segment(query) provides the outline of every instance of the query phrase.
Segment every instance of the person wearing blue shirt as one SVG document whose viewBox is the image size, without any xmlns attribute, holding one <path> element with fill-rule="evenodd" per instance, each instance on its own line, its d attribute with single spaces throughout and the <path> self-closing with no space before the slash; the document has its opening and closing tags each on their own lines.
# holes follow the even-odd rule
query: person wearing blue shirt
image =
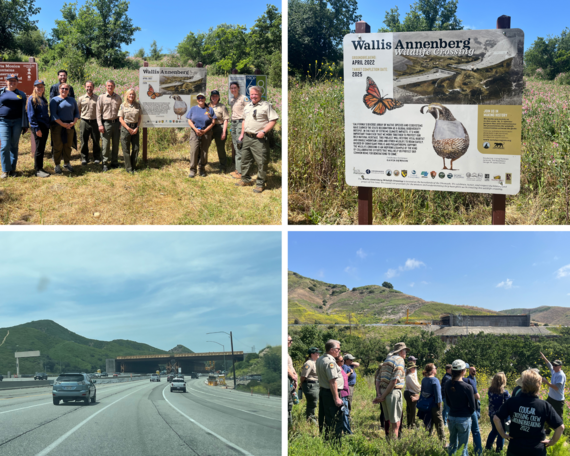
<svg viewBox="0 0 570 456">
<path fill-rule="evenodd" d="M 355 363 L 354 360 L 356 359 L 353 355 L 349 354 L 344 354 L 344 363 L 343 370 L 347 373 L 348 377 L 349 395 L 347 399 L 349 410 L 350 412 L 352 409 L 352 402 L 356 381 L 357 375 L 355 369 L 361 365 L 359 363 Z"/>
<path fill-rule="evenodd" d="M 51 86 L 50 91 L 50 100 L 58 96 L 59 96 L 59 88 L 60 84 L 65 83 L 67 83 L 67 71 L 62 69 L 58 71 L 58 80 L 59 82 Z M 69 93 L 68 97 L 73 98 L 75 98 L 74 90 L 72 86 L 70 84 L 69 86 Z"/>
<path fill-rule="evenodd" d="M 435 425 L 439 439 L 445 444 L 445 435 L 442 415 L 443 407 L 443 402 L 440 382 L 436 376 L 437 372 L 437 369 L 433 363 L 429 363 L 425 367 L 422 373 L 424 377 L 421 382 L 420 401 L 431 400 L 432 405 L 431 408 L 423 413 L 423 417 L 424 423 L 429 434 L 431 436 L 433 432 L 433 425 Z"/>
<path fill-rule="evenodd" d="M 475 379 L 473 374 L 476 373 L 474 366 L 470 368 L 469 364 L 465 363 L 466 368 L 470 373 L 469 377 L 464 377 L 462 380 L 472 386 L 474 393 L 476 408 L 471 417 L 471 432 L 473 436 L 473 442 L 475 453 L 478 455 L 482 454 L 482 441 L 478 421 L 480 417 L 480 395 L 477 389 L 477 383 Z"/>
<path fill-rule="evenodd" d="M 75 132 L 74 125 L 80 118 L 79 110 L 75 99 L 68 96 L 69 90 L 69 85 L 63 82 L 60 86 L 60 95 L 50 100 L 51 126 L 52 140 L 53 144 L 55 169 L 55 174 L 63 174 L 60 165 L 63 155 L 64 167 L 70 172 L 74 171 L 70 163 L 71 157 L 71 147 L 77 149 L 77 138 Z"/>
<path fill-rule="evenodd" d="M 18 157 L 19 143 L 20 135 L 26 133 L 28 128 L 28 119 L 26 109 L 26 94 L 16 88 L 19 80 L 17 74 L 9 74 L 6 78 L 6 87 L 0 89 L 0 158 L 2 169 L 2 173 L 0 178 L 5 179 L 9 176 L 15 176 Z"/>
<path fill-rule="evenodd" d="M 48 109 L 48 103 L 45 97 L 45 84 L 43 80 L 35 80 L 34 87 L 32 95 L 28 98 L 27 109 L 30 127 L 35 143 L 34 166 L 35 172 L 37 177 L 45 178 L 51 176 L 43 169 L 44 155 L 45 149 L 49 133 L 49 129 L 50 119 Z"/>
<path fill-rule="evenodd" d="M 562 370 L 562 362 L 559 360 L 554 360 L 551 364 L 541 351 L 541 356 L 546 363 L 551 373 L 551 379 L 550 383 L 546 378 L 542 377 L 542 383 L 549 386 L 549 390 L 547 402 L 550 403 L 561 419 L 563 419 L 564 403 L 565 402 L 564 393 L 566 378 L 565 374 Z M 548 435 L 550 432 L 550 428 L 547 424 L 545 428 Z"/>
<path fill-rule="evenodd" d="M 446 373 L 443 377 L 441 381 L 441 390 L 444 391 L 445 387 L 447 381 L 451 379 L 451 371 L 452 365 L 448 363 L 445 367 Z M 446 404 L 445 397 L 443 397 L 443 412 L 442 414 L 443 418 L 444 426 L 447 427 L 447 419 L 449 411 L 449 406 Z"/>
<path fill-rule="evenodd" d="M 215 124 L 213 121 L 217 118 L 213 109 L 205 105 L 205 95 L 200 92 L 197 96 L 198 106 L 192 106 L 186 115 L 188 123 L 191 128 L 190 137 L 190 169 L 189 178 L 195 178 L 197 169 L 201 177 L 207 177 L 205 169 L 207 162 L 207 156 L 209 147 L 213 137 L 212 130 Z"/>
</svg>

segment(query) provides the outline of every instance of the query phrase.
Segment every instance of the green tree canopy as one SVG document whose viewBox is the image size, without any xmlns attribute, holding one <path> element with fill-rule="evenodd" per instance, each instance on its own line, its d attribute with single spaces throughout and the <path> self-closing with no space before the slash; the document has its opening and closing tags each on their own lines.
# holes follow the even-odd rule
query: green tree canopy
<svg viewBox="0 0 570 456">
<path fill-rule="evenodd" d="M 393 289 L 394 288 L 392 284 L 386 281 L 382 283 L 382 287 L 390 289 Z"/>
<path fill-rule="evenodd" d="M 17 35 L 28 33 L 34 30 L 37 30 L 36 21 L 29 19 L 40 12 L 40 8 L 35 7 L 35 0 L 0 0 L 0 54 L 18 49 Z"/>
<path fill-rule="evenodd" d="M 149 58 L 152 60 L 159 60 L 162 56 L 162 46 L 159 50 L 156 40 L 154 40 L 151 45 L 150 47 L 149 54 Z"/>
<path fill-rule="evenodd" d="M 570 29 L 566 28 L 559 36 L 549 37 L 546 38 L 538 37 L 529 49 L 525 53 L 525 62 L 527 73 L 534 75 L 537 69 L 541 68 L 544 72 L 545 79 L 553 79 L 560 73 L 570 71 Z"/>
<path fill-rule="evenodd" d="M 400 20 L 400 15 L 398 7 L 393 8 L 386 12 L 384 23 L 387 27 L 380 28 L 378 32 L 401 32 L 424 31 L 459 30 L 463 30 L 462 21 L 456 16 L 458 0 L 419 0 L 410 6 L 410 10 L 406 15 L 402 23 Z"/>
<path fill-rule="evenodd" d="M 342 54 L 341 46 L 344 35 L 348 34 L 354 26 L 355 22 L 361 20 L 361 16 L 356 14 L 357 10 L 357 0 L 289 0 L 288 36 L 289 42 L 289 67 L 294 71 L 305 73 L 314 62 L 333 61 L 338 60 Z"/>
</svg>

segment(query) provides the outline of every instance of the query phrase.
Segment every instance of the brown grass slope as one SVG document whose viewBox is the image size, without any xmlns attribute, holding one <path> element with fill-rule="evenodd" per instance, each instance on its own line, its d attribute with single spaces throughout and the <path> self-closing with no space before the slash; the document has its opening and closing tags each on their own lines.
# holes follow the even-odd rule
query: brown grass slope
<svg viewBox="0 0 570 456">
<path fill-rule="evenodd" d="M 500 312 L 511 315 L 514 314 L 523 314 L 530 313 L 533 321 L 544 323 L 551 325 L 561 325 L 566 326 L 570 325 L 570 308 L 557 306 L 540 306 L 540 307 L 529 309 L 509 309 Z"/>
</svg>

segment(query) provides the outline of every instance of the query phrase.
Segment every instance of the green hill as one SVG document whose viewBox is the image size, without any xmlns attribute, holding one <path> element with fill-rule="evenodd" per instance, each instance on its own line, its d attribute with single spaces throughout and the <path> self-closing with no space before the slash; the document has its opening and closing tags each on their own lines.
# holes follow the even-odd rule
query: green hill
<svg viewBox="0 0 570 456">
<path fill-rule="evenodd" d="M 194 353 L 193 351 L 186 347 L 180 344 L 177 345 L 177 346 L 169 350 L 168 349 L 168 353 Z"/>
<path fill-rule="evenodd" d="M 16 373 L 16 364 L 13 352 L 39 350 L 42 356 L 36 358 L 20 358 L 20 374 L 32 374 L 37 371 L 45 370 L 50 373 L 57 373 L 61 371 L 71 371 L 92 372 L 98 369 L 105 370 L 105 360 L 121 356 L 144 354 L 160 354 L 168 352 L 153 347 L 149 345 L 128 340 L 114 340 L 109 342 L 86 338 L 77 334 L 50 320 L 40 320 L 6 328 L 0 328 L 0 373 L 4 374 L 8 371 Z"/>
<path fill-rule="evenodd" d="M 353 323 L 395 323 L 405 321 L 408 311 L 410 321 L 430 320 L 438 320 L 442 314 L 459 312 L 470 315 L 497 314 L 497 312 L 481 308 L 465 306 L 459 306 L 435 302 L 429 302 L 417 297 L 405 294 L 400 291 L 376 285 L 358 287 L 351 289 L 341 284 L 332 284 L 308 278 L 289 270 L 288 277 L 288 317 L 289 323 L 314 323 L 331 324 L 338 323 L 345 324 L 349 322 L 349 312 Z"/>
</svg>

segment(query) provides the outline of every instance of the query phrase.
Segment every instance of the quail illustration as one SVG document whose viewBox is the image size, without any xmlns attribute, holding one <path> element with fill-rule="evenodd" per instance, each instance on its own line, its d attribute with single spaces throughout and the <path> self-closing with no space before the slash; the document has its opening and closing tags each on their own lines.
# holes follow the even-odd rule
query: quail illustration
<svg viewBox="0 0 570 456">
<path fill-rule="evenodd" d="M 178 116 L 178 120 L 180 120 L 183 115 L 186 114 L 187 110 L 187 105 L 185 101 L 183 101 L 181 97 L 177 95 L 174 95 L 169 98 L 173 98 L 175 100 L 174 109 L 173 107 L 174 113 Z"/>
<path fill-rule="evenodd" d="M 448 169 L 453 170 L 453 162 L 463 156 L 468 149 L 470 140 L 469 135 L 462 123 L 456 119 L 448 108 L 438 103 L 433 103 L 421 107 L 420 112 L 424 115 L 424 108 L 427 108 L 427 112 L 431 114 L 436 121 L 435 127 L 432 136 L 432 144 L 437 155 L 443 158 L 443 169 Z M 445 159 L 451 160 L 449 169 L 446 166 Z"/>
</svg>

